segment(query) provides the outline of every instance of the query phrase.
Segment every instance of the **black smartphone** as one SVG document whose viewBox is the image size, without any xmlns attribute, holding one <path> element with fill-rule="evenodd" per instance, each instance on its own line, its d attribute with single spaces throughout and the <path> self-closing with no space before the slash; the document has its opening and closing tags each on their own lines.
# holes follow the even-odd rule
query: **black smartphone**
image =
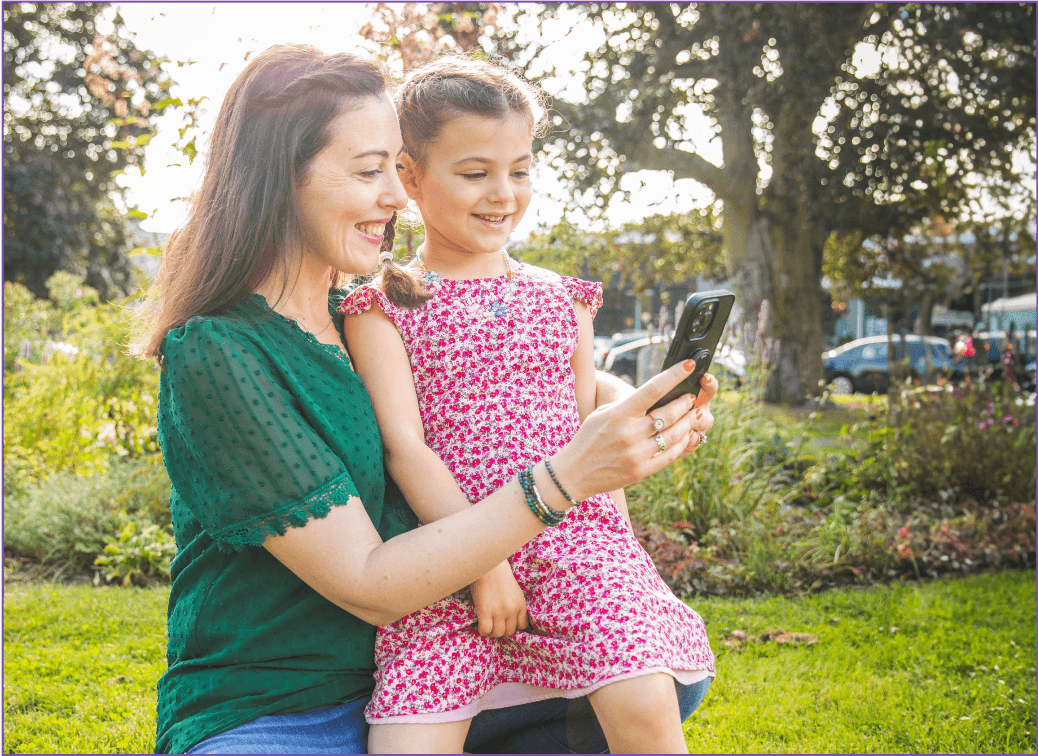
<svg viewBox="0 0 1038 756">
<path fill-rule="evenodd" d="M 674 389 L 654 405 L 653 410 L 686 393 L 698 395 L 702 378 L 707 372 L 735 301 L 735 295 L 727 290 L 719 289 L 693 293 L 687 300 L 661 370 L 665 369 L 691 358 L 696 362 L 695 370 Z"/>
</svg>

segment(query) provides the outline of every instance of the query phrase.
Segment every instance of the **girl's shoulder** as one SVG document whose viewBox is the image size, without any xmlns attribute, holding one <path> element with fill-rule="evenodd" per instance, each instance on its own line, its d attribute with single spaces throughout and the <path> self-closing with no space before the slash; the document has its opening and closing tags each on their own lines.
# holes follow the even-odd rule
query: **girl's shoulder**
<svg viewBox="0 0 1038 756">
<path fill-rule="evenodd" d="M 336 309 L 339 314 L 346 316 L 353 316 L 362 314 L 376 304 L 385 312 L 395 307 L 381 288 L 381 281 L 379 277 L 371 281 L 343 292 L 344 296 Z"/>
<path fill-rule="evenodd" d="M 530 279 L 557 287 L 563 291 L 570 299 L 581 302 L 588 306 L 594 314 L 602 306 L 603 287 L 600 282 L 588 281 L 574 277 L 564 275 L 536 266 L 524 263 L 522 268 L 524 275 Z"/>
</svg>

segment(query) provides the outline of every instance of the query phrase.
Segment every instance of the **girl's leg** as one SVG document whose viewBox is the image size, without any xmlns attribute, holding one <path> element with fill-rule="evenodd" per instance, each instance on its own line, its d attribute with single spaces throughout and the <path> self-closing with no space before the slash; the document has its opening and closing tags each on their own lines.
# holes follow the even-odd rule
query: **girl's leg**
<svg viewBox="0 0 1038 756">
<path fill-rule="evenodd" d="M 402 754 L 407 753 L 422 753 L 426 754 L 441 753 L 459 754 L 463 752 L 464 741 L 471 723 L 470 719 L 461 721 L 430 724 L 388 724 L 371 726 L 368 739 L 368 752 L 373 754 L 386 753 Z"/>
<path fill-rule="evenodd" d="M 588 696 L 603 730 L 612 753 L 689 753 L 681 725 L 677 694 L 672 676 L 662 673 L 653 673 L 608 684 Z"/>
</svg>

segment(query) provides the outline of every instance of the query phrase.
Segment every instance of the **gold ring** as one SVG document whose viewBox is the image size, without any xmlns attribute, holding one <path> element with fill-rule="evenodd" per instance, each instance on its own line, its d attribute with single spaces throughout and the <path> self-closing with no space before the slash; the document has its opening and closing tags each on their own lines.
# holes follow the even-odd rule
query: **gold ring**
<svg viewBox="0 0 1038 756">
<path fill-rule="evenodd" d="M 656 442 L 660 452 L 665 452 L 667 448 L 665 441 L 661 434 L 656 434 L 654 437 L 655 442 Z"/>
</svg>

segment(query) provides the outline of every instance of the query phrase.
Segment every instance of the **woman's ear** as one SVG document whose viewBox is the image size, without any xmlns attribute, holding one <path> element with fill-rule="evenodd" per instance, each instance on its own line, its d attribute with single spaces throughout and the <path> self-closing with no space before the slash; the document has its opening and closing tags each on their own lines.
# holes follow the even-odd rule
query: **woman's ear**
<svg viewBox="0 0 1038 756">
<path fill-rule="evenodd" d="M 419 186 L 421 178 L 421 168 L 406 152 L 400 155 L 400 163 L 403 167 L 399 175 L 400 179 L 410 200 L 415 200 L 419 199 L 420 193 Z"/>
</svg>

